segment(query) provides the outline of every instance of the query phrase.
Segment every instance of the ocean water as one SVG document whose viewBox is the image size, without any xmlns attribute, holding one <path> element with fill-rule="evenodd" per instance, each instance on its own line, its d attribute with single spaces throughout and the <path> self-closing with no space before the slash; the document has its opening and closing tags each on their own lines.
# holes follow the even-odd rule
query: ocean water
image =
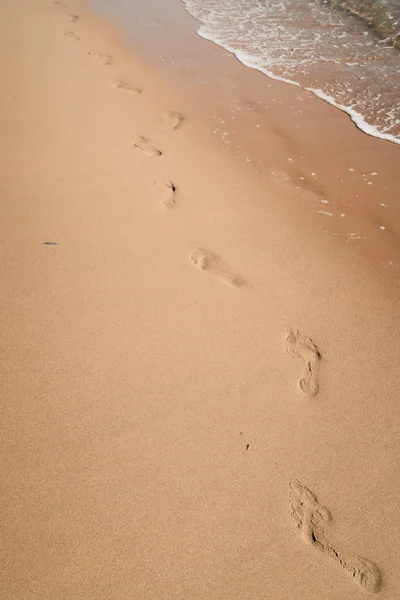
<svg viewBox="0 0 400 600">
<path fill-rule="evenodd" d="M 270 77 L 310 90 L 319 97 L 346 112 L 357 126 L 366 133 L 400 145 L 400 48 L 395 45 L 400 43 L 400 0 L 182 0 L 188 13 L 201 23 L 198 34 L 231 52 L 245 65 L 258 70 Z"/>
</svg>

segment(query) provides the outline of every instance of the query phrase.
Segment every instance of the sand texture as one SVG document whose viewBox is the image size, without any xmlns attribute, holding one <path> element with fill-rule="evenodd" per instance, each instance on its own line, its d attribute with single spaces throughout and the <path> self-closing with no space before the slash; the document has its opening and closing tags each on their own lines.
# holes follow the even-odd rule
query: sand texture
<svg viewBox="0 0 400 600">
<path fill-rule="evenodd" d="M 75 1 L 21 0 L 0 3 L 1 90 L 0 101 L 0 205 L 2 226 L 0 288 L 1 507 L 0 596 L 6 600 L 354 600 L 371 595 L 387 600 L 400 599 L 399 319 L 400 307 L 395 267 L 400 257 L 394 225 L 382 247 L 368 201 L 354 209 L 353 222 L 375 230 L 359 249 L 318 225 L 296 173 L 280 184 L 261 172 L 255 173 L 214 135 L 205 111 L 136 53 L 129 51 L 109 24 Z M 344 142 L 348 134 L 361 153 L 365 137 L 344 117 L 337 120 Z M 267 123 L 264 136 L 272 154 L 278 123 Z M 393 269 L 382 268 L 382 252 L 391 254 Z M 293 143 L 292 160 L 301 152 Z"/>
</svg>

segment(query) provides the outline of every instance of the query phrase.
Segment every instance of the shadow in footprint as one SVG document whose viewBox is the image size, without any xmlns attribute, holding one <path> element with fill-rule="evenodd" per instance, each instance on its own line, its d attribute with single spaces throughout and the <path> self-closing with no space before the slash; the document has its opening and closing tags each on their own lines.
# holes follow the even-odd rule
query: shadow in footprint
<svg viewBox="0 0 400 600">
<path fill-rule="evenodd" d="M 164 183 L 164 193 L 162 203 L 163 201 L 164 206 L 171 208 L 175 207 L 176 203 L 176 195 L 177 189 L 175 185 L 172 180 L 166 180 Z"/>
<path fill-rule="evenodd" d="M 98 53 L 88 52 L 89 55 L 97 58 L 98 64 L 104 66 L 108 66 L 112 64 L 113 58 L 111 55 Z"/>
<path fill-rule="evenodd" d="M 47 3 L 48 6 L 55 8 L 67 8 L 67 5 L 63 2 L 59 0 L 49 0 Z"/>
<path fill-rule="evenodd" d="M 139 87 L 135 86 L 132 86 L 128 83 L 121 80 L 115 80 L 110 82 L 110 84 L 113 88 L 122 90 L 129 93 L 135 93 L 139 94 L 143 92 L 142 91 Z"/>
<path fill-rule="evenodd" d="M 381 585 L 381 575 L 377 567 L 367 559 L 358 557 L 336 549 L 328 543 L 325 537 L 325 528 L 331 523 L 331 516 L 329 511 L 319 503 L 316 497 L 309 489 L 295 480 L 289 484 L 290 494 L 291 515 L 295 525 L 300 531 L 305 542 L 334 559 L 346 572 L 350 574 L 356 583 L 365 590 L 369 592 L 378 592 Z"/>
<path fill-rule="evenodd" d="M 191 262 L 199 269 L 215 276 L 230 286 L 243 286 L 245 282 L 242 276 L 228 265 L 218 256 L 207 250 L 197 247 L 192 252 L 190 256 Z"/>
<path fill-rule="evenodd" d="M 150 146 L 148 141 L 146 137 L 140 136 L 136 136 L 130 140 L 130 143 L 136 148 L 140 150 L 145 154 L 149 156 L 157 157 L 162 155 L 162 151 L 159 150 Z"/>
<path fill-rule="evenodd" d="M 69 37 L 67 38 L 73 39 L 77 41 L 80 41 L 81 38 L 77 36 L 74 32 L 70 31 L 68 31 L 64 33 L 64 36 Z"/>
<path fill-rule="evenodd" d="M 316 346 L 311 339 L 299 333 L 299 330 L 291 330 L 286 334 L 287 352 L 292 356 L 302 359 L 306 367 L 306 372 L 304 377 L 299 382 L 299 387 L 306 395 L 313 396 L 317 395 L 319 389 L 318 374 L 318 366 L 321 356 Z"/>
<path fill-rule="evenodd" d="M 179 128 L 184 120 L 184 116 L 180 113 L 175 111 L 166 111 L 161 115 L 162 125 L 163 130 L 175 130 Z"/>
</svg>

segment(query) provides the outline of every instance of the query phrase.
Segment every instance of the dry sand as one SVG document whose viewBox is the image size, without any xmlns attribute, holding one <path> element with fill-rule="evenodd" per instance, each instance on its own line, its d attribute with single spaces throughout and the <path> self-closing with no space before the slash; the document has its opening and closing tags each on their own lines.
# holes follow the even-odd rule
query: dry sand
<svg viewBox="0 0 400 600">
<path fill-rule="evenodd" d="M 112 29 L 77 2 L 20 1 L 0 4 L 2 91 L 0 100 L 1 214 L 1 400 L 2 490 L 1 597 L 5 599 L 276 600 L 354 600 L 376 591 L 383 600 L 399 599 L 399 361 L 398 233 L 394 216 L 383 231 L 370 214 L 371 204 L 359 205 L 352 218 L 369 231 L 367 243 L 355 247 L 320 226 L 305 194 L 290 177 L 277 181 L 249 168 L 212 133 L 203 110 L 167 84 L 148 63 L 129 52 Z M 337 125 L 362 149 L 365 137 L 343 118 Z M 273 137 L 279 124 L 269 127 Z"/>
</svg>

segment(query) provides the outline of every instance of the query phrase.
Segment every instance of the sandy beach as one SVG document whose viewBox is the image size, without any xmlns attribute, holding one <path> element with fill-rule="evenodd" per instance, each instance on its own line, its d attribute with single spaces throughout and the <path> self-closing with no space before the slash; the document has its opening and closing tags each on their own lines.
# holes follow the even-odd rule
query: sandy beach
<svg viewBox="0 0 400 600">
<path fill-rule="evenodd" d="M 193 53 L 216 62 L 209 79 L 220 84 L 203 98 L 199 81 L 177 77 L 126 42 L 114 25 L 78 1 L 22 0 L 0 4 L 2 91 L 0 98 L 1 322 L 1 403 L 2 501 L 1 597 L 7 600 L 244 600 L 354 600 L 374 594 L 383 600 L 399 599 L 400 528 L 398 513 L 400 502 L 399 316 L 400 147 L 365 135 L 341 112 L 314 97 L 252 71 L 193 33 Z M 271 111 L 259 111 L 256 98 L 270 98 Z"/>
</svg>

